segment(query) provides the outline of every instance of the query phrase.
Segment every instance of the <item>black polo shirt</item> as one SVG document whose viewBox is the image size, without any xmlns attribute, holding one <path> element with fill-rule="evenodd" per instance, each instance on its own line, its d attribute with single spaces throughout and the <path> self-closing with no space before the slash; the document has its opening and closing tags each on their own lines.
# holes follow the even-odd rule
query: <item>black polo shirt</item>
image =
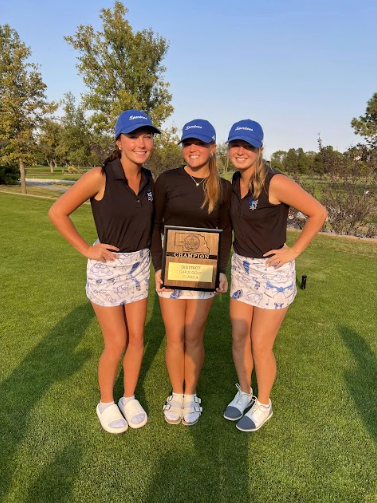
<svg viewBox="0 0 377 503">
<path fill-rule="evenodd" d="M 264 187 L 258 199 L 255 201 L 250 190 L 241 200 L 240 189 L 240 173 L 236 172 L 233 177 L 232 184 L 232 192 L 230 208 L 231 220 L 234 233 L 234 249 L 237 254 L 251 258 L 263 258 L 263 255 L 272 249 L 279 249 L 284 246 L 286 239 L 286 231 L 289 206 L 285 204 L 271 204 L 269 201 L 269 188 L 272 177 L 280 173 L 273 170 L 269 170 L 266 177 Z"/>
<path fill-rule="evenodd" d="M 105 168 L 106 184 L 104 195 L 100 202 L 91 197 L 91 205 L 98 236 L 101 243 L 105 243 L 118 247 L 120 253 L 129 253 L 150 247 L 151 241 L 152 224 L 154 212 L 153 178 L 151 173 L 148 169 L 142 168 L 140 188 L 138 195 L 130 188 L 119 158 L 107 164 Z"/>
<path fill-rule="evenodd" d="M 205 197 L 203 186 L 203 179 L 194 177 L 199 185 L 198 187 L 183 167 L 163 172 L 157 180 L 155 186 L 155 196 L 156 210 L 151 250 L 153 263 L 156 270 L 161 269 L 162 263 L 162 249 L 161 236 L 164 230 L 164 225 L 170 225 L 214 229 L 222 229 L 222 232 L 219 267 L 220 272 L 225 272 L 230 252 L 232 234 L 229 211 L 231 187 L 230 182 L 220 177 L 222 194 L 213 211 L 209 215 L 207 206 L 202 208 Z"/>
</svg>

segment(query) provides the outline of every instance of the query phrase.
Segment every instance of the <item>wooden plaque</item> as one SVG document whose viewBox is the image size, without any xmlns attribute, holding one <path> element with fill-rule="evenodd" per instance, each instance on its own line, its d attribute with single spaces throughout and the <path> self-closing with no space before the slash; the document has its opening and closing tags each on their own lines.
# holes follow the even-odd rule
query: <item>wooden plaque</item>
<svg viewBox="0 0 377 503">
<path fill-rule="evenodd" d="M 162 272 L 161 277 L 163 282 L 162 286 L 171 289 L 193 290 L 204 291 L 215 291 L 219 283 L 219 259 L 221 236 L 222 230 L 216 229 L 197 228 L 173 226 L 165 226 L 164 234 Z"/>
</svg>

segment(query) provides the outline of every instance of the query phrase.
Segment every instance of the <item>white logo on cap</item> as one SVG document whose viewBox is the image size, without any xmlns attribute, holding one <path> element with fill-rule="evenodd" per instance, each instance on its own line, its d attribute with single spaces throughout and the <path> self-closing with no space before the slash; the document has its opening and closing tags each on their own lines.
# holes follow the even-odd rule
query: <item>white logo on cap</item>
<svg viewBox="0 0 377 503">
<path fill-rule="evenodd" d="M 236 130 L 244 130 L 253 131 L 253 130 L 252 128 L 244 127 L 238 127 L 234 130 L 238 131 Z"/>
<path fill-rule="evenodd" d="M 186 130 L 193 128 L 197 128 L 202 129 L 202 126 L 196 125 L 190 125 L 192 126 L 188 126 L 187 125 Z"/>
<path fill-rule="evenodd" d="M 129 119 L 129 120 L 140 119 L 148 120 L 147 117 L 141 116 L 135 116 L 131 115 Z"/>
</svg>

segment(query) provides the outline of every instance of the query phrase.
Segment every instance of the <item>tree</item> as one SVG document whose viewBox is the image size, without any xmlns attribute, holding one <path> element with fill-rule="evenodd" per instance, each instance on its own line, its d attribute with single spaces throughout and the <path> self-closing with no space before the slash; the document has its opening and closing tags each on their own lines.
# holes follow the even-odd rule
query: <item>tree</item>
<svg viewBox="0 0 377 503">
<path fill-rule="evenodd" d="M 273 153 L 270 158 L 271 168 L 276 169 L 280 171 L 284 171 L 284 165 L 287 154 L 287 152 L 280 150 Z"/>
<path fill-rule="evenodd" d="M 228 172 L 230 170 L 234 169 L 233 165 L 231 163 L 229 158 L 228 145 L 225 143 L 219 143 L 221 144 L 217 144 L 216 153 L 217 161 L 217 165 L 219 173 L 223 174 Z"/>
<path fill-rule="evenodd" d="M 369 146 L 373 148 L 377 148 L 377 93 L 374 93 L 371 99 L 368 101 L 366 111 L 364 115 L 357 118 L 352 119 L 351 126 L 354 128 L 355 134 L 359 134 L 365 138 Z"/>
<path fill-rule="evenodd" d="M 171 95 L 168 91 L 169 84 L 162 79 L 166 68 L 161 63 L 168 50 L 168 42 L 150 29 L 134 31 L 125 17 L 128 11 L 121 1 L 116 1 L 113 9 L 102 9 L 100 15 L 103 25 L 102 31 L 95 32 L 92 26 L 79 26 L 75 35 L 65 37 L 66 41 L 80 52 L 78 68 L 88 89 L 87 93 L 83 95 L 83 104 L 86 109 L 94 112 L 89 119 L 97 141 L 105 146 L 117 117 L 123 110 L 134 108 L 142 110 L 149 114 L 156 125 L 160 125 L 174 110 L 170 104 Z"/>
<path fill-rule="evenodd" d="M 59 139 L 59 144 L 57 148 L 57 155 L 65 161 L 63 162 L 79 166 L 85 166 L 92 164 L 91 137 L 89 130 L 88 122 L 85 116 L 83 108 L 80 105 L 76 106 L 76 100 L 71 92 L 65 94 L 62 104 L 63 104 L 64 115 L 61 119 L 61 125 Z"/>
<path fill-rule="evenodd" d="M 61 125 L 56 121 L 52 119 L 46 119 L 42 125 L 38 140 L 38 150 L 40 155 L 43 162 L 48 164 L 50 168 L 50 172 L 53 173 L 55 168 L 56 168 L 59 156 L 58 153 L 59 143 L 61 131 Z"/>
<path fill-rule="evenodd" d="M 182 155 L 182 148 L 178 145 L 179 139 L 176 133 L 176 129 L 172 128 L 171 130 L 162 131 L 162 134 L 154 136 L 154 146 L 150 160 L 148 162 L 148 168 L 157 176 L 167 170 L 179 167 L 184 163 Z"/>
<path fill-rule="evenodd" d="M 300 174 L 304 174 L 308 172 L 309 163 L 306 154 L 301 147 L 296 150 L 297 158 L 297 168 Z"/>
<path fill-rule="evenodd" d="M 5 141 L 0 153 L 0 160 L 4 163 L 17 163 L 20 169 L 21 185 L 22 192 L 26 194 L 25 171 L 25 165 L 35 162 L 36 149 L 35 133 L 45 117 L 56 109 L 56 104 L 47 102 L 46 95 L 46 87 L 38 70 L 38 66 L 27 61 L 31 55 L 31 50 L 21 41 L 17 32 L 8 25 L 0 25 L 0 141 Z"/>
<path fill-rule="evenodd" d="M 336 150 L 334 150 L 333 146 L 323 146 L 322 140 L 319 136 L 318 141 L 319 151 L 315 160 L 315 169 L 317 173 L 334 174 L 335 176 L 344 174 L 345 165 L 345 161 L 344 157 L 342 153 Z"/>
<path fill-rule="evenodd" d="M 298 173 L 297 172 L 298 157 L 295 148 L 290 148 L 292 149 L 289 149 L 284 159 L 283 167 L 286 172 L 290 174 Z"/>
</svg>

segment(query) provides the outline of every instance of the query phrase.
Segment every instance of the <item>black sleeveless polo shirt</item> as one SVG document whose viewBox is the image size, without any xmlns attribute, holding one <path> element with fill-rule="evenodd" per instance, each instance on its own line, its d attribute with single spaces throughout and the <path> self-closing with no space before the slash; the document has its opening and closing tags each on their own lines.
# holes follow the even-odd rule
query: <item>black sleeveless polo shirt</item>
<svg viewBox="0 0 377 503">
<path fill-rule="evenodd" d="M 275 205 L 269 202 L 269 190 L 271 179 L 277 174 L 282 174 L 274 170 L 269 170 L 266 177 L 264 187 L 258 199 L 255 201 L 250 190 L 246 196 L 241 199 L 240 192 L 240 173 L 236 172 L 233 177 L 232 182 L 232 192 L 230 208 L 230 212 L 234 236 L 234 249 L 237 254 L 251 258 L 263 258 L 263 255 L 272 249 L 279 249 L 284 246 L 286 239 L 286 231 L 289 206 L 283 203 Z"/>
<path fill-rule="evenodd" d="M 107 164 L 105 169 L 106 179 L 106 184 L 103 198 L 98 201 L 91 197 L 91 205 L 98 236 L 101 243 L 109 244 L 118 247 L 120 253 L 129 253 L 150 247 L 151 241 L 152 225 L 154 213 L 153 179 L 151 173 L 148 169 L 142 168 L 140 188 L 137 195 L 129 186 L 120 161 L 117 159 Z"/>
<path fill-rule="evenodd" d="M 161 269 L 162 263 L 162 251 L 161 236 L 165 225 L 172 225 L 216 229 L 222 229 L 222 233 L 219 266 L 219 271 L 225 273 L 231 246 L 232 233 L 229 210 L 231 187 L 230 182 L 222 178 L 220 180 L 222 187 L 222 196 L 211 213 L 209 215 L 207 207 L 202 208 L 205 198 L 203 187 L 203 179 L 192 177 L 185 171 L 184 167 L 162 172 L 156 181 L 155 192 L 156 210 L 151 250 L 153 264 L 156 270 Z M 200 184 L 198 187 L 193 179 Z"/>
</svg>

